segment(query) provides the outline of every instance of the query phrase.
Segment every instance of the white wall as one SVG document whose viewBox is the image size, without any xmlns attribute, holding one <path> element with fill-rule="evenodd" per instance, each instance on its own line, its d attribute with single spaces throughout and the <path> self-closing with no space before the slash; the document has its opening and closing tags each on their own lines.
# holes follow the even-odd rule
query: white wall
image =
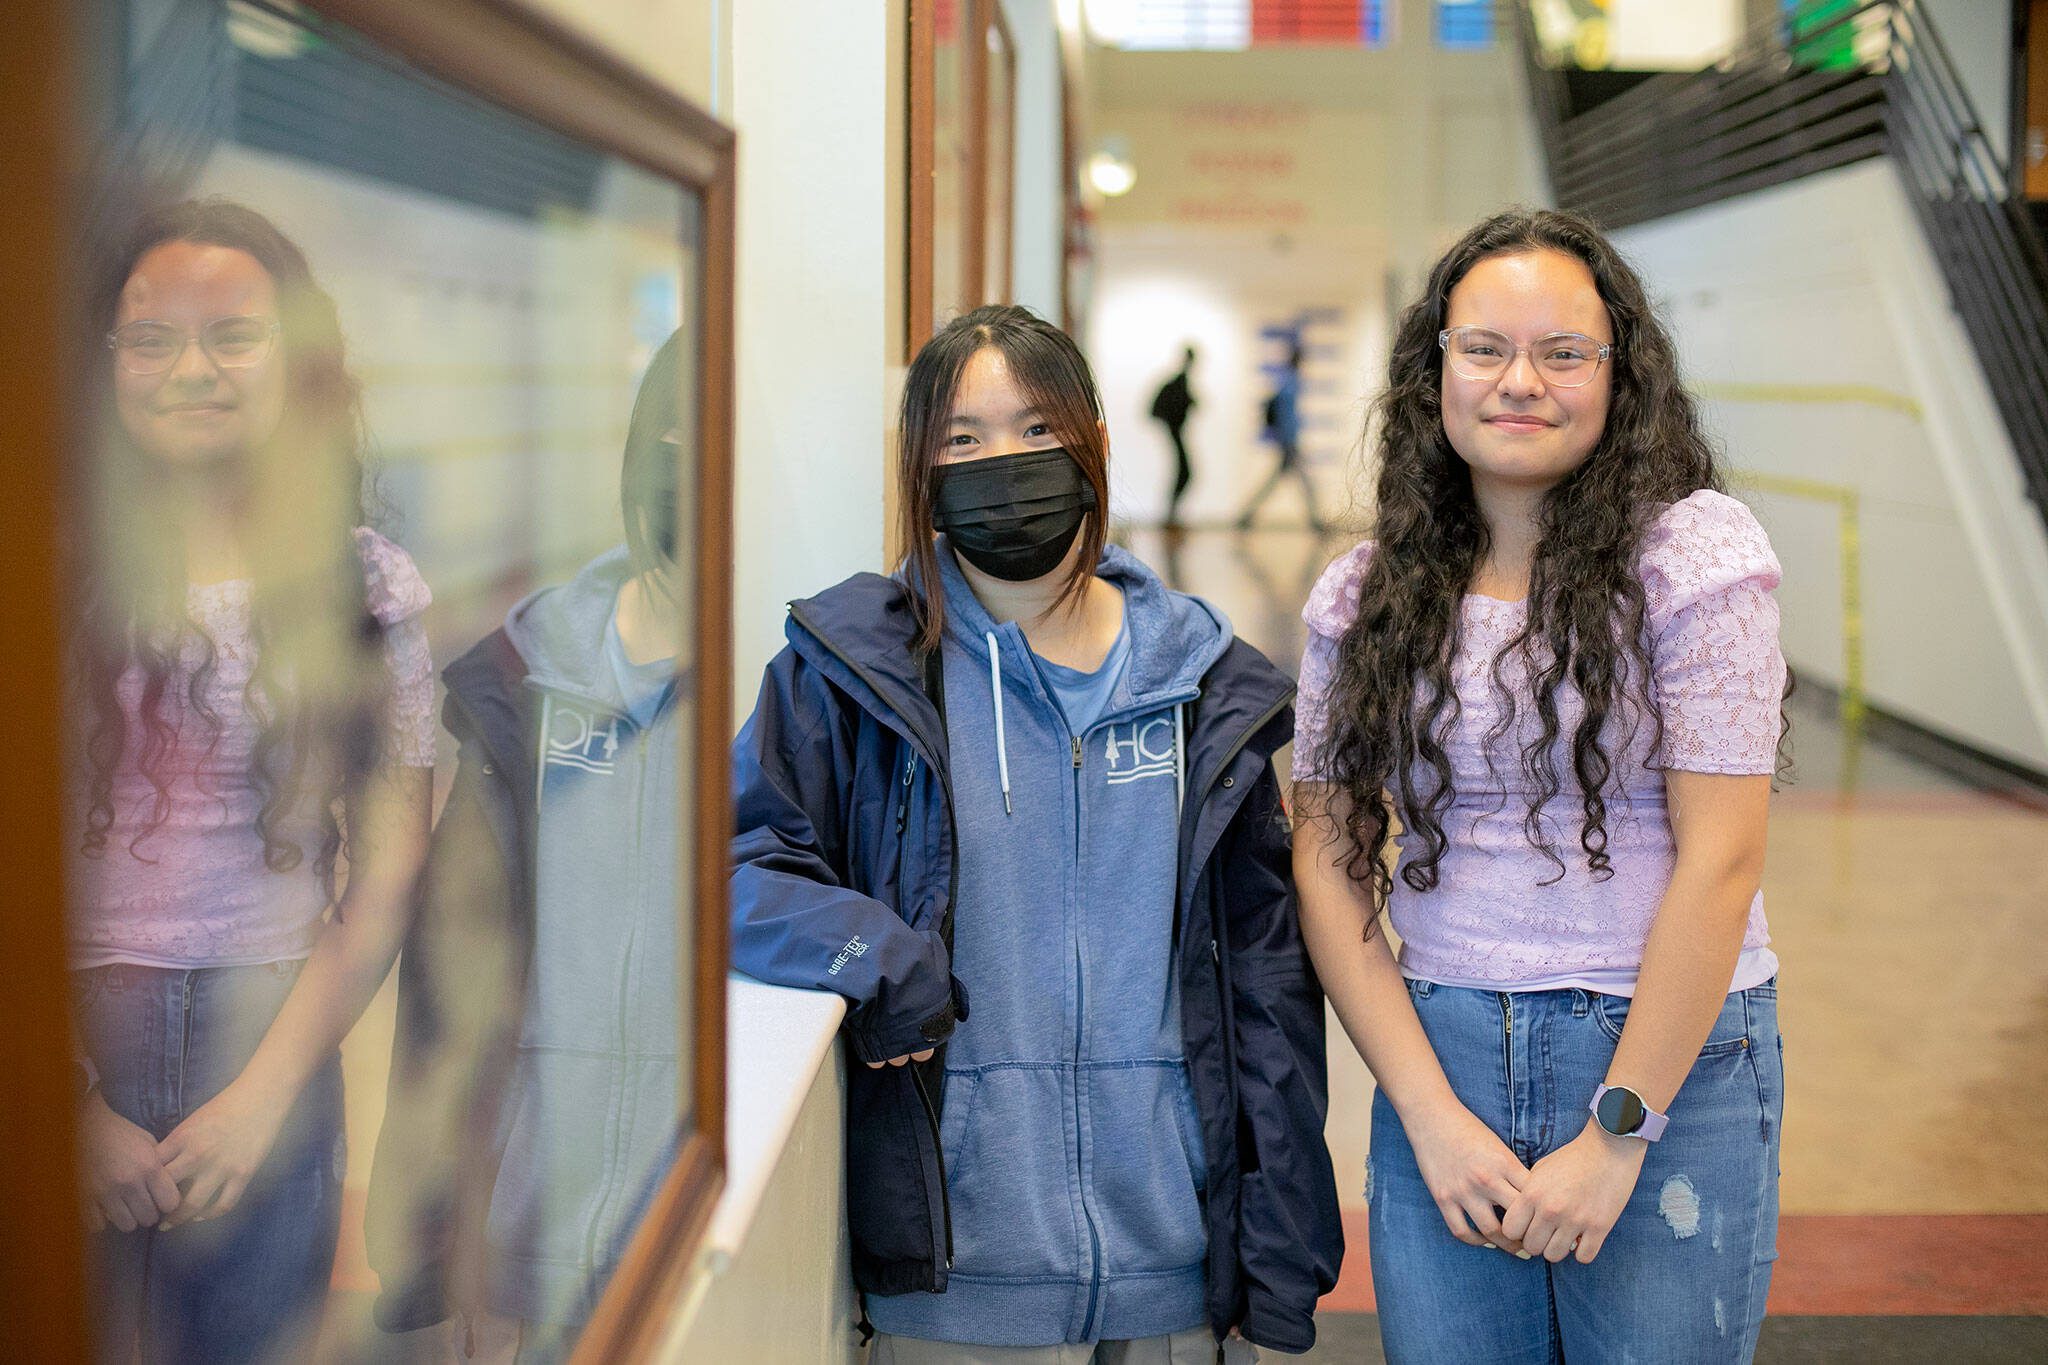
<svg viewBox="0 0 2048 1365">
<path fill-rule="evenodd" d="M 1920 0 L 1920 6 L 1931 22 L 1953 62 L 1996 157 L 2003 163 L 2009 156 L 2012 112 L 2012 40 L 2013 0 Z"/>
<path fill-rule="evenodd" d="M 1013 200 L 1012 299 L 1057 324 L 1060 320 L 1062 252 L 1062 140 L 1060 38 L 1050 0 L 1003 0 L 1003 10 L 1015 47 L 1016 70 L 1015 193 Z"/>
<path fill-rule="evenodd" d="M 740 132 L 734 676 L 737 715 L 750 709 L 764 664 L 782 644 L 786 602 L 815 593 L 855 572 L 882 569 L 883 462 L 878 457 L 884 429 L 887 355 L 885 213 L 887 182 L 887 29 L 877 8 L 806 0 L 746 0 L 732 15 L 733 118 Z"/>
<path fill-rule="evenodd" d="M 677 1365 L 708 1365 L 713 1362 L 759 1362 L 763 1365 L 853 1365 L 857 1342 L 845 1208 L 843 1137 L 845 1110 L 843 1065 L 834 1046 L 811 1081 L 747 1235 L 736 1254 L 702 1285 L 702 1300 L 680 1316 L 656 1358 Z"/>
<path fill-rule="evenodd" d="M 2048 769 L 2048 539 L 2039 510 L 2025 498 L 2019 467 L 1932 256 L 1889 162 L 1870 162 L 1627 230 L 1617 238 L 1645 272 L 1677 332 L 1680 352 L 1733 465 L 1767 481 L 1743 492 L 1770 532 L 1787 576 L 1779 592 L 1787 653 L 1796 668 L 1831 684 L 1844 682 L 1851 600 L 1860 599 L 1868 697 L 1878 705 L 1995 754 Z M 1862 581 L 1845 594 L 1840 515 L 1829 494 L 1854 496 Z"/>
</svg>

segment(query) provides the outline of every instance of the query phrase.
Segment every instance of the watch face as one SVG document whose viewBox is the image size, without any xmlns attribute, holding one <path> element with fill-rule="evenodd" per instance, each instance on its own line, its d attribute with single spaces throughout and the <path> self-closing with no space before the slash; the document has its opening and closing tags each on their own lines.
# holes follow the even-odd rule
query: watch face
<svg viewBox="0 0 2048 1365">
<path fill-rule="evenodd" d="M 1642 1125 L 1645 1115 L 1645 1108 L 1640 1098 L 1632 1091 L 1625 1088 L 1610 1088 L 1601 1097 L 1598 1103 L 1596 1117 L 1604 1129 L 1620 1137 L 1636 1133 Z"/>
</svg>

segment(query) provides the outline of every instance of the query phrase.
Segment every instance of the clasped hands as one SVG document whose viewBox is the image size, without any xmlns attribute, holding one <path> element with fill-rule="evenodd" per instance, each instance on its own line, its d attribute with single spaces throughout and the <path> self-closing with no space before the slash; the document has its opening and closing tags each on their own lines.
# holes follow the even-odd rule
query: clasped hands
<svg viewBox="0 0 2048 1365">
<path fill-rule="evenodd" d="M 142 1128 L 116 1114 L 96 1091 L 85 1100 L 82 1115 L 87 1225 L 93 1230 L 110 1225 L 123 1232 L 154 1226 L 166 1229 L 219 1216 L 234 1209 L 275 1141 L 287 1111 L 276 1096 L 237 1081 L 198 1108 L 159 1143 Z"/>
<path fill-rule="evenodd" d="M 1592 1263 L 1632 1194 L 1648 1148 L 1642 1140 L 1611 1136 L 1590 1117 L 1577 1137 L 1528 1167 L 1471 1111 L 1452 1100 L 1412 1121 L 1404 1118 L 1422 1177 L 1454 1238 L 1471 1246 L 1492 1246 L 1526 1258 L 1540 1256 L 1555 1264 L 1573 1255 L 1581 1263 Z"/>
</svg>

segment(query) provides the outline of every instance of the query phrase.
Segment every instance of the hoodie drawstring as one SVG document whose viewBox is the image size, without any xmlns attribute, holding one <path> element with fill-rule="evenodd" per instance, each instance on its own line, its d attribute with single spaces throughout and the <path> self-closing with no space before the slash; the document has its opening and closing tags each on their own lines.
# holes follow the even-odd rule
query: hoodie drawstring
<svg viewBox="0 0 2048 1365">
<path fill-rule="evenodd" d="M 551 733 L 552 694 L 543 688 L 539 749 L 536 766 L 534 810 L 539 811 L 542 806 L 544 782 L 548 765 L 547 756 L 548 737 Z"/>
<path fill-rule="evenodd" d="M 989 631 L 984 633 L 990 652 L 991 684 L 998 754 L 1000 783 L 1003 795 L 1006 817 L 1012 813 L 1004 719 L 1004 711 L 1001 681 L 999 643 L 995 632 Z"/>
<path fill-rule="evenodd" d="M 1002 690 L 999 639 L 994 631 L 983 633 L 989 649 L 991 690 L 994 713 L 999 775 L 1006 816 L 1013 814 L 1007 752 L 1003 694 Z M 1176 784 L 1176 820 L 1184 813 L 1186 795 L 1185 702 L 1173 706 L 1174 728 L 1173 768 Z"/>
</svg>

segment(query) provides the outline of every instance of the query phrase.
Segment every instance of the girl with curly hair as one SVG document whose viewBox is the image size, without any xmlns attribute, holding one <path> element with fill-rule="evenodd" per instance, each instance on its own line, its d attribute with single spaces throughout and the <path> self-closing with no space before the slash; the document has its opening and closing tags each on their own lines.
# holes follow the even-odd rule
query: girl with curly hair
<svg viewBox="0 0 2048 1365">
<path fill-rule="evenodd" d="M 1759 888 L 1785 678 L 1773 592 L 1780 570 L 1763 531 L 1722 480 L 1640 279 L 1592 224 L 1572 214 L 1509 212 L 1480 223 L 1447 252 L 1400 323 L 1377 416 L 1378 500 L 1375 534 L 1328 568 L 1309 600 L 1294 766 L 1299 823 L 1294 854 L 1305 935 L 1321 980 L 1377 1081 L 1367 1176 L 1372 1267 L 1390 1360 L 1746 1359 L 1754 1352 L 1775 1248 L 1782 1079 L 1775 976 Z M 1401 942 L 1398 955 L 1376 927 L 1383 911 Z"/>
<path fill-rule="evenodd" d="M 434 739 L 432 670 L 422 621 L 429 591 L 405 551 L 362 525 L 362 416 L 335 309 L 296 245 L 258 212 L 210 199 L 145 212 L 109 260 L 90 297 L 88 377 L 98 440 L 78 547 L 73 700 L 78 851 L 68 937 L 80 1040 L 79 1099 L 87 1220 L 96 1232 L 101 1348 L 112 1359 L 247 1359 L 279 1354 L 325 1302 L 340 1216 L 343 1122 L 338 1046 L 390 969 L 404 930 L 407 896 L 426 841 Z"/>
</svg>

